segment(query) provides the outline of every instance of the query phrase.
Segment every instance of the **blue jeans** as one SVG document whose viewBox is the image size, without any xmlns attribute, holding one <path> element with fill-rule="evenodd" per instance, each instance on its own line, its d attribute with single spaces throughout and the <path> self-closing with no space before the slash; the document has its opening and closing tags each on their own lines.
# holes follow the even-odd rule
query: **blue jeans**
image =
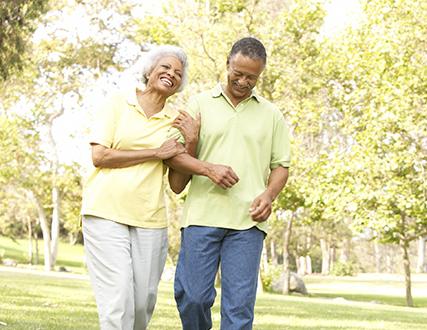
<svg viewBox="0 0 427 330">
<path fill-rule="evenodd" d="M 175 297 L 184 330 L 207 330 L 212 328 L 211 311 L 216 295 L 214 284 L 219 265 L 221 265 L 221 330 L 245 330 L 252 329 L 260 260 L 265 234 L 255 227 L 245 230 L 235 230 L 211 227 L 191 226 L 181 230 L 181 248 L 175 278 Z"/>
</svg>

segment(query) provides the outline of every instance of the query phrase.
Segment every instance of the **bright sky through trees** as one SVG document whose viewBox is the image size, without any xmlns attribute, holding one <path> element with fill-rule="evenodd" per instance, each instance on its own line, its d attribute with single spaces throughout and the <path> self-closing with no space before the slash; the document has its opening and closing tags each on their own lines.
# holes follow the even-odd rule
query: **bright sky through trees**
<svg viewBox="0 0 427 330">
<path fill-rule="evenodd" d="M 90 164 L 89 148 L 87 135 L 80 136 L 84 127 L 89 127 L 88 121 L 92 120 L 92 116 L 86 112 L 82 111 L 67 111 L 64 115 L 57 119 L 55 123 L 55 136 L 59 145 L 63 146 L 59 151 L 59 155 L 61 162 L 70 163 L 74 161 L 81 163 L 85 166 Z M 342 32 L 347 26 L 351 25 L 355 26 L 362 16 L 362 13 L 359 0 L 331 0 L 330 4 L 326 8 L 328 13 L 322 31 L 324 36 L 328 37 L 332 37 L 336 34 Z M 78 38 L 83 39 L 89 37 L 92 30 L 86 14 L 77 10 L 68 17 L 64 17 L 61 23 L 67 32 L 75 31 L 69 35 L 70 41 L 74 38 Z M 142 16 L 147 13 L 157 15 L 161 15 L 162 0 L 144 0 L 142 5 L 135 15 Z M 94 86 L 94 91 L 104 88 L 108 88 L 107 85 L 112 82 L 100 79 L 98 86 Z M 116 77 L 109 77 L 115 81 L 126 81 L 126 74 L 117 73 Z M 39 40 L 46 37 L 45 31 L 39 29 L 35 35 L 35 40 Z M 93 113 L 92 106 L 99 103 L 98 100 L 90 100 L 87 102 L 87 110 Z M 125 52 L 132 53 L 139 51 L 136 49 L 131 49 L 127 48 Z M 92 95 L 92 99 L 100 96 L 95 92 L 96 97 Z M 72 105 L 70 102 L 69 106 L 71 109 Z"/>
</svg>

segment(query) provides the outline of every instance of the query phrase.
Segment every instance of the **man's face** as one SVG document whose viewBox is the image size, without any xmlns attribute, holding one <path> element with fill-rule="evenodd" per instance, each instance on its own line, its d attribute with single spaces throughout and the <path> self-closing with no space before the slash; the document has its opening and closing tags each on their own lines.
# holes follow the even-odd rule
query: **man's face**
<svg viewBox="0 0 427 330">
<path fill-rule="evenodd" d="M 227 80 L 226 93 L 233 103 L 236 105 L 251 95 L 251 91 L 256 85 L 257 81 L 265 66 L 262 60 L 258 59 L 253 59 L 239 53 L 231 57 L 227 65 Z"/>
</svg>

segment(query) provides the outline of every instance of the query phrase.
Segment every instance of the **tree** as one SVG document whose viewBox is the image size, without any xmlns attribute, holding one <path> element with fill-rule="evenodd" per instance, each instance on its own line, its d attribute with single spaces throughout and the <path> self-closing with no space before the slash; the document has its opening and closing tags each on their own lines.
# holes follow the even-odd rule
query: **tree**
<svg viewBox="0 0 427 330">
<path fill-rule="evenodd" d="M 372 237 L 384 242 L 398 244 L 402 251 L 405 276 L 407 304 L 412 307 L 411 282 L 411 272 L 408 253 L 408 247 L 410 242 L 425 234 L 427 230 L 427 215 L 425 168 L 427 163 L 427 140 L 425 103 L 427 99 L 425 78 L 427 74 L 424 57 L 426 42 L 424 36 L 427 31 L 427 9 L 420 1 L 404 2 L 378 0 L 365 3 L 366 20 L 362 26 L 351 33 L 351 38 L 342 39 L 332 46 L 335 57 L 334 67 L 336 80 L 331 85 L 331 99 L 339 110 L 343 119 L 340 123 L 341 130 L 349 137 L 349 153 L 354 161 L 347 165 L 356 181 L 349 187 L 353 201 L 349 200 L 347 209 L 352 210 L 355 217 L 355 227 L 360 231 L 366 231 L 369 227 Z"/>
<path fill-rule="evenodd" d="M 5 80 L 14 72 L 22 70 L 23 66 L 23 61 L 26 52 L 29 39 L 36 26 L 37 18 L 48 9 L 48 0 L 15 0 L 13 1 L 2 1 L 0 4 L 0 81 Z"/>
<path fill-rule="evenodd" d="M 94 81 L 107 67 L 115 65 L 113 61 L 117 40 L 109 43 L 96 37 L 98 33 L 92 38 L 76 36 L 73 29 L 61 27 L 64 15 L 73 15 L 85 13 L 92 29 L 109 30 L 100 19 L 89 20 L 91 15 L 96 16 L 96 9 L 103 8 L 100 2 L 92 2 L 86 6 L 77 2 L 69 1 L 65 3 L 59 0 L 51 6 L 58 9 L 41 18 L 46 37 L 34 41 L 31 45 L 32 56 L 25 61 L 25 69 L 20 76 L 11 77 L 1 91 L 5 97 L 2 101 L 7 113 L 15 111 L 22 113 L 21 117 L 28 121 L 31 131 L 38 132 L 39 143 L 32 146 L 33 155 L 44 159 L 27 167 L 18 167 L 15 176 L 27 179 L 15 180 L 13 184 L 17 187 L 24 185 L 27 189 L 22 191 L 28 199 L 33 202 L 37 210 L 45 244 L 45 270 L 51 270 L 55 263 L 61 226 L 60 217 L 64 215 L 61 209 L 63 205 L 61 199 L 65 196 L 61 189 L 74 189 L 78 192 L 72 197 L 80 199 L 81 186 L 71 180 L 64 184 L 63 180 L 66 170 L 59 161 L 58 148 L 54 134 L 55 121 L 67 111 L 80 105 L 82 101 L 82 91 L 86 85 Z M 37 177 L 39 180 L 47 185 L 31 185 Z M 77 211 L 75 205 L 72 212 Z M 23 176 L 24 171 L 29 176 Z M 112 31 L 110 35 L 118 32 Z M 35 170 L 28 172 L 30 168 Z"/>
</svg>

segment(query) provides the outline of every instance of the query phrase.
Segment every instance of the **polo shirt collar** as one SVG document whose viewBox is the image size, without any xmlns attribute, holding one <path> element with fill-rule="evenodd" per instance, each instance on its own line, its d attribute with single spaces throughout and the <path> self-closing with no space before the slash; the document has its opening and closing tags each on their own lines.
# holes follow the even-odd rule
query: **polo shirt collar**
<svg viewBox="0 0 427 330">
<path fill-rule="evenodd" d="M 136 108 L 136 110 L 144 114 L 140 106 L 139 106 L 136 94 L 136 90 L 138 89 L 143 91 L 145 87 L 138 85 L 136 85 L 131 88 L 127 94 L 127 98 L 126 99 L 128 104 Z M 168 102 L 166 101 L 164 108 L 159 112 L 151 117 L 152 118 L 172 118 L 176 116 L 176 115 L 172 109 L 168 106 Z"/>
<path fill-rule="evenodd" d="M 223 97 L 227 97 L 220 83 L 218 83 L 212 90 L 212 97 L 217 97 L 221 96 L 221 94 L 225 96 Z M 254 98 L 258 103 L 261 101 L 260 98 L 257 93 L 253 90 L 252 90 L 249 98 Z"/>
</svg>

